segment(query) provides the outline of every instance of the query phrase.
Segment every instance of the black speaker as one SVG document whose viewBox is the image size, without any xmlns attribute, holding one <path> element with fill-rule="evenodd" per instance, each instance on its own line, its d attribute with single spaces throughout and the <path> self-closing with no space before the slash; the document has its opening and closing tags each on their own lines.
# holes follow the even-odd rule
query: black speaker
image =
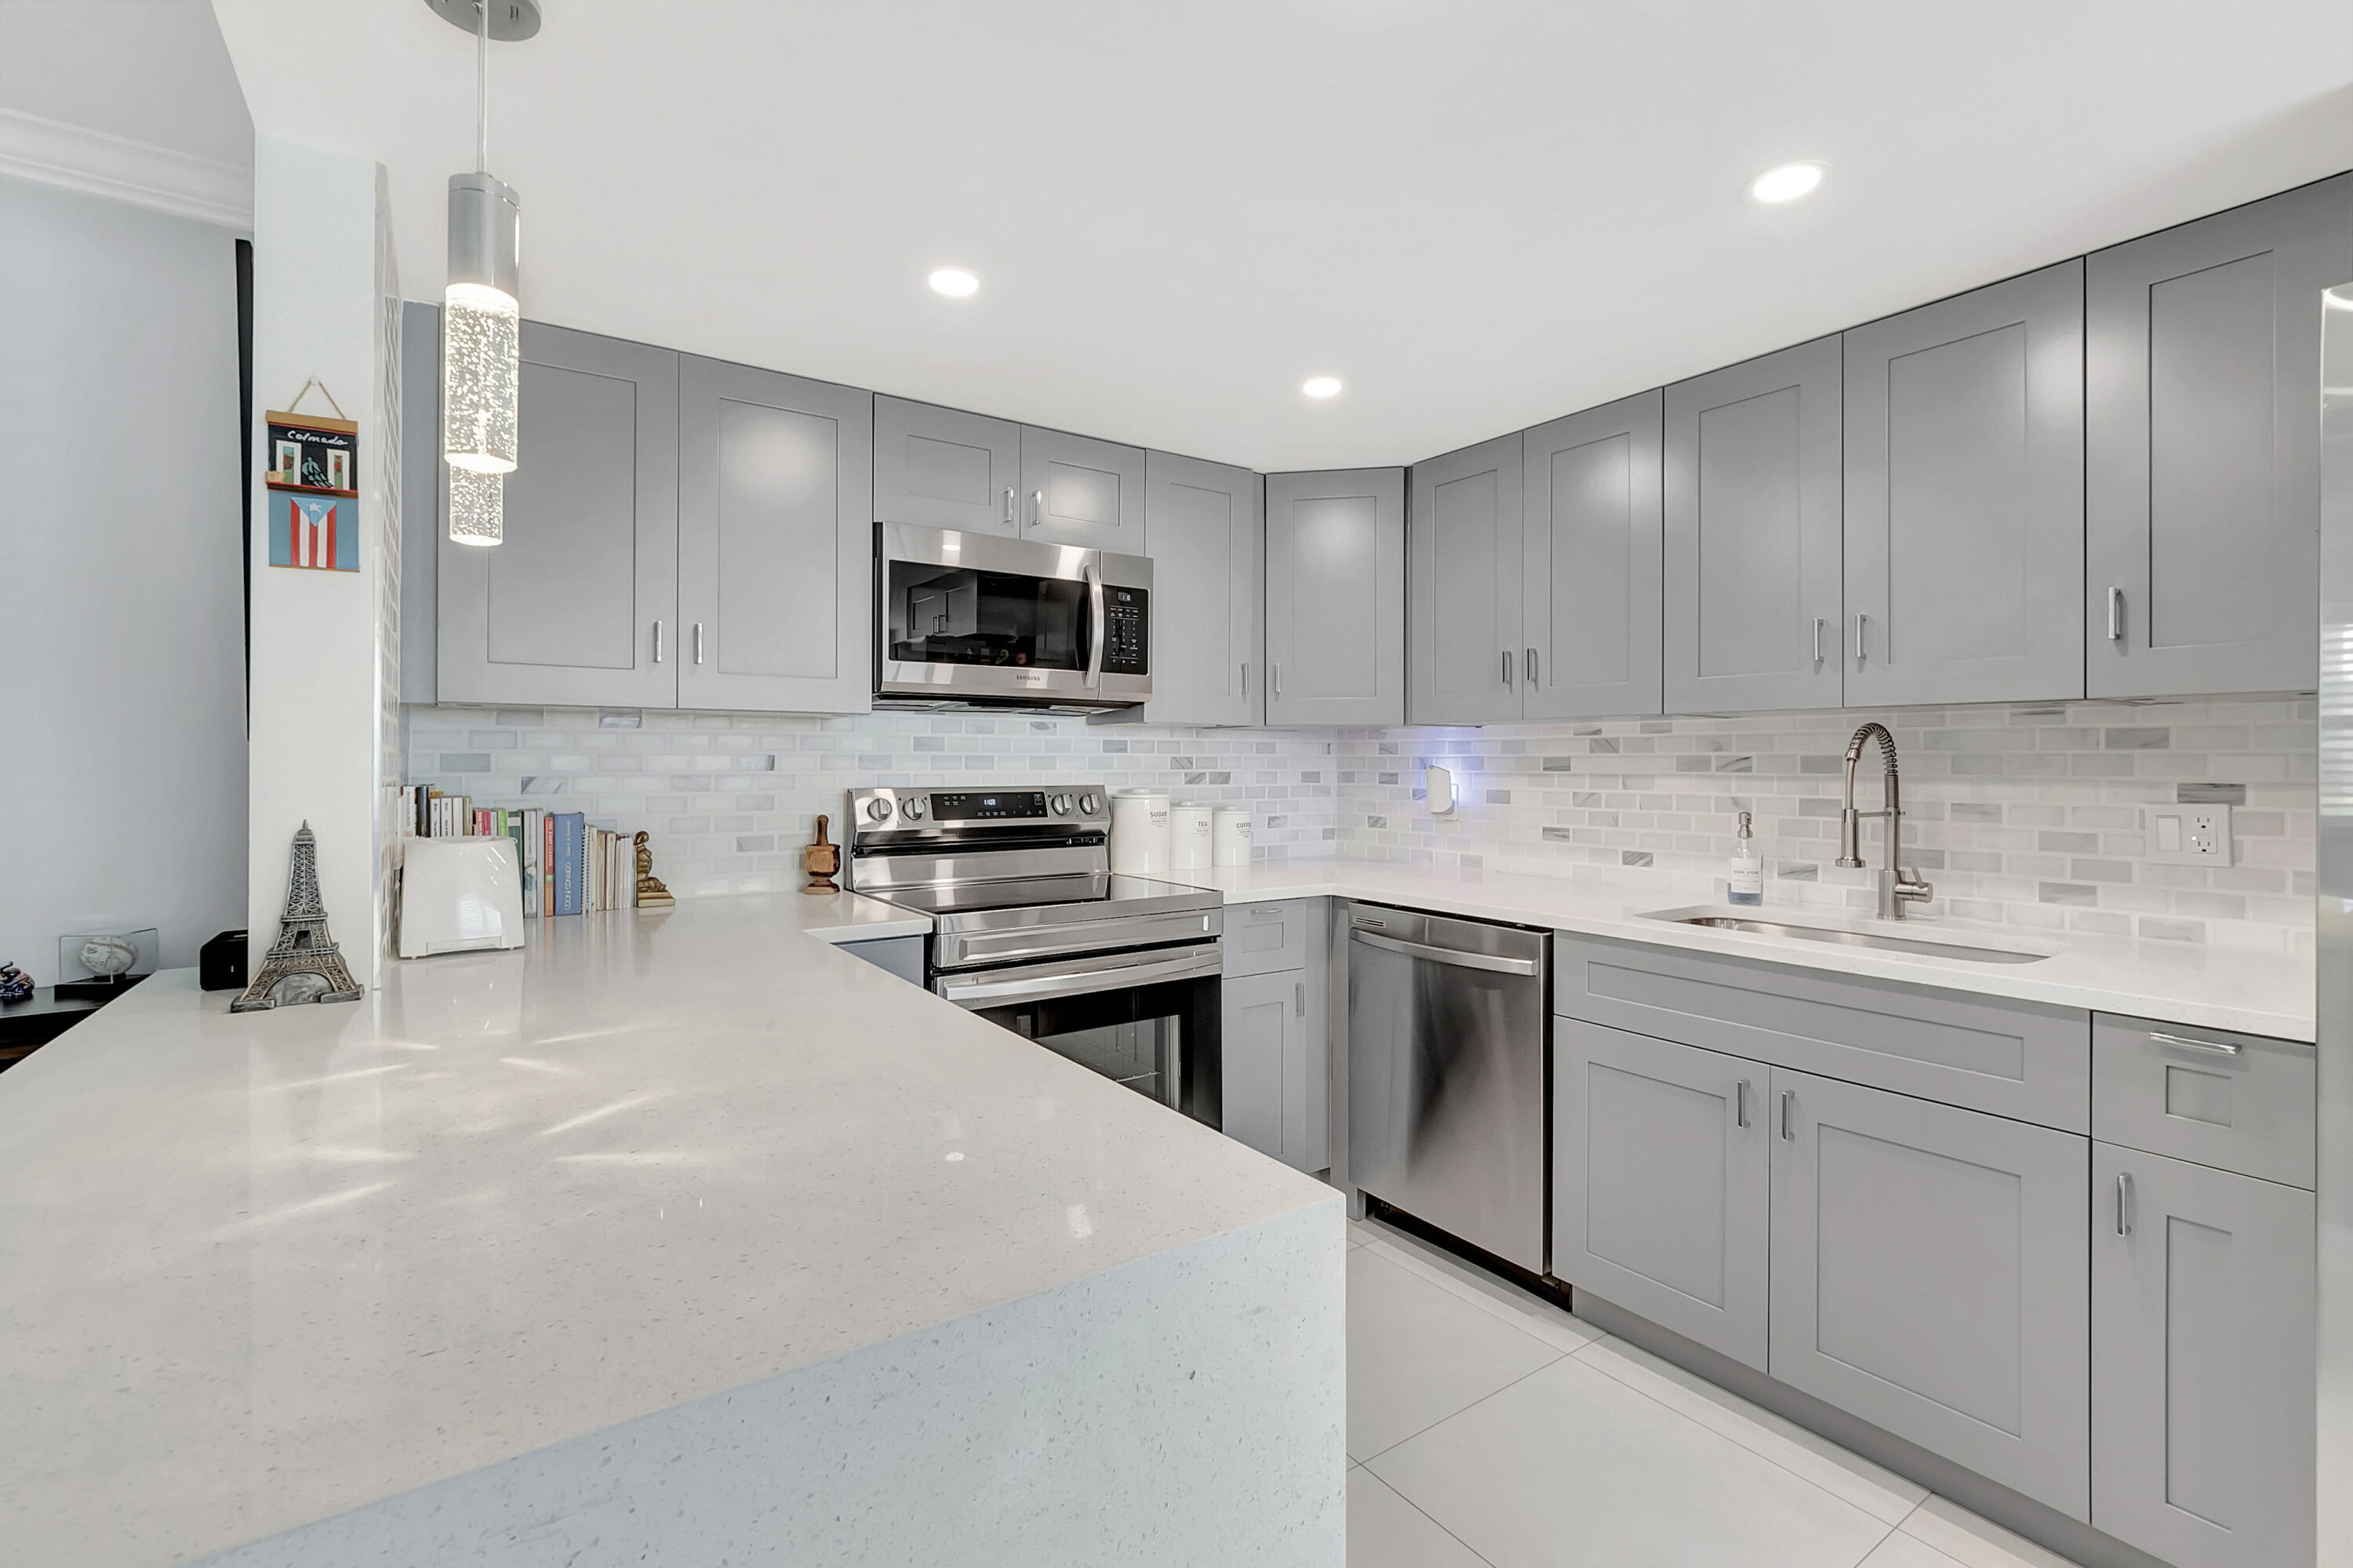
<svg viewBox="0 0 2353 1568">
<path fill-rule="evenodd" d="M 247 966 L 248 933 L 243 929 L 221 932 L 202 946 L 199 955 L 200 987 L 205 991 L 242 990 L 248 985 Z"/>
</svg>

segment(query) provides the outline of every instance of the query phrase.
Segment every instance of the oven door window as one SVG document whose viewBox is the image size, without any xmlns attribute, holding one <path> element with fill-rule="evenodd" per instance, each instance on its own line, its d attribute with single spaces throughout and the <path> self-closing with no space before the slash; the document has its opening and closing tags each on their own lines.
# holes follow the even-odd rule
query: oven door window
<svg viewBox="0 0 2353 1568">
<path fill-rule="evenodd" d="M 888 562 L 886 657 L 897 662 L 1083 672 L 1087 668 L 1092 625 L 1089 587 L 1083 582 L 978 570 L 967 567 L 895 560 Z"/>
<path fill-rule="evenodd" d="M 972 1009 L 977 1015 L 1133 1089 L 1214 1126 L 1219 1124 L 1221 1097 L 1218 1054 L 1218 979 L 1210 977 Z"/>
</svg>

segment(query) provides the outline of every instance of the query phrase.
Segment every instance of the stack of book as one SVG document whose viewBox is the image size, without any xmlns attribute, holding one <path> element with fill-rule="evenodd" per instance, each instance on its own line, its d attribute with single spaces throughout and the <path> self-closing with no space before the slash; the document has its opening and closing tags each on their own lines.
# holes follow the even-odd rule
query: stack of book
<svg viewBox="0 0 2353 1568">
<path fill-rule="evenodd" d="M 476 808 L 469 796 L 448 796 L 426 786 L 409 786 L 399 792 L 405 837 L 507 836 L 515 840 L 521 869 L 522 909 L 527 917 L 586 914 L 635 906 L 637 881 L 629 841 L 619 833 L 588 825 L 583 813 L 551 812 L 540 808 Z"/>
</svg>

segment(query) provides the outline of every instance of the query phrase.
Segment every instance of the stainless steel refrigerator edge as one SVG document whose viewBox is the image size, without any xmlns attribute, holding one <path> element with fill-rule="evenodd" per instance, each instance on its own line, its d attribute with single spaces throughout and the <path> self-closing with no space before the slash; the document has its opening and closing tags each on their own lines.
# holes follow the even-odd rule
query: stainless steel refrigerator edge
<svg viewBox="0 0 2353 1568">
<path fill-rule="evenodd" d="M 1546 1066 L 1550 938 L 1541 931 L 1352 903 L 1345 909 L 1348 990 L 1346 1184 L 1533 1274 L 1546 1267 Z"/>
<path fill-rule="evenodd" d="M 2317 971 L 2318 1112 L 2317 1561 L 2353 1563 L 2353 281 L 2328 291 L 2323 313 L 2321 572 L 2318 726 Z"/>
</svg>

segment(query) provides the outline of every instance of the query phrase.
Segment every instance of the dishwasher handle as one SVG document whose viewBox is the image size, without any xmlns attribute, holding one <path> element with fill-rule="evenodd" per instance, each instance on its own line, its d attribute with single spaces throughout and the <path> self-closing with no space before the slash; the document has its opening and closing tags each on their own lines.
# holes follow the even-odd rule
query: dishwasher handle
<svg viewBox="0 0 2353 1568">
<path fill-rule="evenodd" d="M 1350 932 L 1351 940 L 1385 951 L 1455 967 L 1513 975 L 1534 977 L 1541 973 L 1540 960 L 1502 957 L 1410 942 L 1358 928 Z"/>
</svg>

